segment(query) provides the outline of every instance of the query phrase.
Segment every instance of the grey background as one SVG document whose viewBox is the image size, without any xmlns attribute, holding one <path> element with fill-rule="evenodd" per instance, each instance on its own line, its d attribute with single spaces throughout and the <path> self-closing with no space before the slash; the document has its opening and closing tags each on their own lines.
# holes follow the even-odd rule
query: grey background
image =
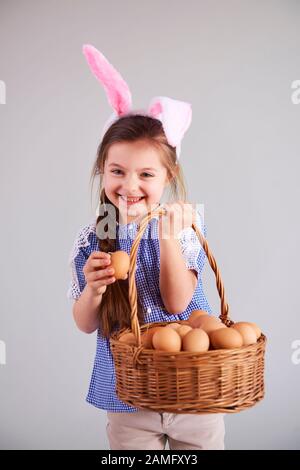
<svg viewBox="0 0 300 470">
<path fill-rule="evenodd" d="M 72 303 L 65 298 L 70 278 L 68 258 L 77 231 L 94 217 L 95 203 L 91 204 L 89 178 L 103 124 L 111 112 L 104 92 L 90 72 L 81 51 L 83 43 L 90 43 L 102 51 L 123 75 L 131 88 L 135 108 L 146 107 L 153 96 L 163 95 L 192 102 L 193 122 L 183 142 L 181 160 L 184 168 L 191 201 L 204 204 L 209 243 L 220 267 L 233 320 L 257 321 L 268 337 L 266 364 L 266 399 L 252 409 L 226 417 L 226 448 L 231 449 L 300 449 L 299 391 L 300 366 L 292 363 L 292 342 L 300 338 L 299 301 L 299 137 L 300 106 L 291 102 L 292 82 L 300 78 L 299 41 L 300 5 L 298 1 L 139 1 L 1 1 L 0 5 L 0 78 L 7 86 L 6 104 L 0 106 L 1 183 L 1 298 L 0 339 L 7 344 L 7 364 L 0 366 L 0 447 L 8 449 L 108 449 L 105 431 L 105 413 L 85 403 L 95 350 L 96 335 L 86 335 L 77 330 L 72 317 Z M 207 296 L 217 313 L 219 306 L 214 277 L 207 266 L 204 277 Z"/>
</svg>

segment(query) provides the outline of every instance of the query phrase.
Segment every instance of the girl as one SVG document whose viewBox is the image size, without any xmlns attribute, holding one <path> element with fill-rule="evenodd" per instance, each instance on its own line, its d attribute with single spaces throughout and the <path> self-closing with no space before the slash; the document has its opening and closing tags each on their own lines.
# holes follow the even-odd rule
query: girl
<svg viewBox="0 0 300 470">
<path fill-rule="evenodd" d="M 117 115 L 109 123 L 98 150 L 92 174 L 93 179 L 100 174 L 99 196 L 100 202 L 98 219 L 80 229 L 71 254 L 72 280 L 68 294 L 69 298 L 75 299 L 73 310 L 74 319 L 79 329 L 87 333 L 97 332 L 97 348 L 87 401 L 100 409 L 107 410 L 107 433 L 111 449 L 149 449 L 155 450 L 164 449 L 168 440 L 170 449 L 224 449 L 224 423 L 222 414 L 195 415 L 151 412 L 131 407 L 118 399 L 115 386 L 115 371 L 109 343 L 110 334 L 116 329 L 130 326 L 130 308 L 128 296 L 128 279 L 116 281 L 113 270 L 110 266 L 110 251 L 123 250 L 129 254 L 141 220 L 152 209 L 159 206 L 165 190 L 171 189 L 170 203 L 164 205 L 167 214 L 163 217 L 152 217 L 140 242 L 137 259 L 136 280 L 138 296 L 138 315 L 140 324 L 162 321 L 186 320 L 194 309 L 211 310 L 203 291 L 201 274 L 206 256 L 191 225 L 192 216 L 196 215 L 196 223 L 205 235 L 205 226 L 199 215 L 187 201 L 182 169 L 178 162 L 180 139 L 177 145 L 171 145 L 166 122 L 144 113 L 125 112 L 116 107 Z M 99 52 L 92 48 L 94 58 L 99 59 Z M 109 230 L 103 231 L 103 222 L 107 222 Z M 98 77 L 100 68 L 108 65 L 98 63 Z"/>
</svg>

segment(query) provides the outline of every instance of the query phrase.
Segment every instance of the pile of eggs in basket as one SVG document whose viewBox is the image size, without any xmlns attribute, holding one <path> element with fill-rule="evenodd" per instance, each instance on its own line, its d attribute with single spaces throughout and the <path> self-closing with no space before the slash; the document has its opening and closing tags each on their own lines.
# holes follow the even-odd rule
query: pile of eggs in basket
<svg viewBox="0 0 300 470">
<path fill-rule="evenodd" d="M 195 310 L 191 314 L 188 320 L 179 323 L 173 322 L 164 326 L 157 326 L 150 329 L 142 332 L 141 341 L 145 349 L 153 349 L 168 352 L 177 352 L 181 351 L 192 352 L 205 352 L 212 349 L 233 349 L 238 348 L 256 343 L 261 334 L 261 330 L 255 323 L 245 322 L 239 322 L 235 323 L 230 327 L 225 326 L 217 317 L 213 316 L 202 310 Z M 133 346 L 135 345 L 136 341 L 133 333 L 126 333 L 120 337 L 120 341 Z"/>
</svg>

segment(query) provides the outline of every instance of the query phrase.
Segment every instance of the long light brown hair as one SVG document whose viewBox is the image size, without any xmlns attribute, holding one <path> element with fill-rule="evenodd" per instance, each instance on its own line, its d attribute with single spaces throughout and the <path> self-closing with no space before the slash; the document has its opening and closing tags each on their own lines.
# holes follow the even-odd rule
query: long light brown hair
<svg viewBox="0 0 300 470">
<path fill-rule="evenodd" d="M 168 144 L 161 122 L 157 119 L 147 116 L 139 114 L 129 115 L 120 118 L 111 125 L 106 132 L 97 150 L 96 160 L 93 166 L 91 176 L 92 188 L 96 176 L 100 175 L 100 183 L 98 189 L 98 202 L 100 199 L 100 204 L 112 204 L 106 194 L 103 185 L 103 181 L 104 165 L 108 155 L 109 148 L 115 143 L 125 142 L 146 141 L 149 145 L 153 145 L 160 154 L 162 163 L 166 168 L 169 181 L 169 187 L 170 193 L 168 201 L 175 201 L 179 200 L 186 201 L 186 187 L 181 166 L 176 160 L 176 149 Z M 112 331 L 118 328 L 130 327 L 130 307 L 128 295 L 128 279 L 124 280 L 118 280 L 107 286 L 100 305 L 99 313 L 100 331 L 104 336 L 109 337 Z M 116 251 L 116 239 L 110 239 L 107 235 L 106 239 L 98 239 L 99 246 L 99 250 L 105 252 L 112 252 Z M 144 323 L 143 307 L 138 300 L 138 316 L 140 324 Z M 98 215 L 96 225 L 106 216 L 108 212 L 102 211 L 103 215 Z M 119 223 L 119 210 L 115 206 L 116 214 L 116 219 Z"/>
</svg>

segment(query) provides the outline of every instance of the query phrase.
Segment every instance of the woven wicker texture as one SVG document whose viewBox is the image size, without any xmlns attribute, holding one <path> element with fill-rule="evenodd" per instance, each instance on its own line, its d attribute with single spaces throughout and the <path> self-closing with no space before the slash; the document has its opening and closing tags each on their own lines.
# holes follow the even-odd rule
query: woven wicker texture
<svg viewBox="0 0 300 470">
<path fill-rule="evenodd" d="M 164 209 L 160 208 L 146 215 L 140 224 L 139 230 L 133 243 L 130 255 L 129 284 L 129 297 L 131 308 L 131 329 L 124 329 L 115 333 L 111 336 L 110 343 L 115 365 L 118 397 L 126 403 L 135 407 L 161 412 L 184 413 L 232 413 L 241 411 L 254 405 L 264 397 L 264 361 L 266 338 L 263 333 L 257 343 L 237 349 L 225 350 L 210 350 L 204 353 L 196 353 L 184 352 L 172 353 L 149 349 L 145 349 L 141 344 L 141 333 L 147 329 L 168 324 L 164 322 L 140 326 L 137 317 L 137 292 L 135 280 L 136 261 L 139 244 L 147 225 L 153 216 L 164 214 Z M 234 323 L 229 317 L 229 308 L 225 298 L 224 288 L 218 267 L 205 239 L 196 225 L 192 224 L 216 277 L 216 285 L 221 301 L 221 313 L 219 317 L 224 324 L 228 326 Z M 119 341 L 120 336 L 132 331 L 136 338 L 136 346 L 131 346 Z"/>
</svg>

